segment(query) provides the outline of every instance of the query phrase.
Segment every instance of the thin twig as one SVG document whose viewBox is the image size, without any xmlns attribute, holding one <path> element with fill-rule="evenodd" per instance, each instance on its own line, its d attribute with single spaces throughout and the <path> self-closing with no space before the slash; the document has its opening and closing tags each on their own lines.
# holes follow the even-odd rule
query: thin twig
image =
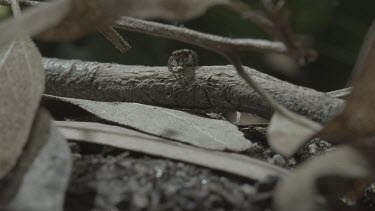
<svg viewBox="0 0 375 211">
<path fill-rule="evenodd" d="M 137 19 L 129 17 L 122 17 L 116 21 L 114 27 L 124 29 L 130 31 L 171 39 L 187 43 L 218 52 L 235 51 L 256 51 L 266 53 L 288 53 L 285 45 L 280 42 L 275 42 L 261 39 L 239 38 L 234 39 L 200 32 L 182 27 L 165 24 Z"/>
<path fill-rule="evenodd" d="M 227 53 L 229 54 L 224 54 L 224 58 L 225 56 L 233 65 L 237 71 L 237 72 L 251 87 L 267 101 L 273 110 L 281 114 L 285 117 L 291 120 L 300 124 L 301 125 L 305 125 L 306 121 L 302 118 L 290 111 L 282 105 L 277 101 L 254 80 L 252 79 L 248 73 L 244 70 L 240 57 L 235 53 Z"/>
<path fill-rule="evenodd" d="M 17 16 L 21 14 L 21 10 L 20 5 L 19 5 L 17 0 L 11 0 L 11 7 L 13 15 L 13 16 Z"/>
<path fill-rule="evenodd" d="M 122 53 L 126 53 L 131 47 L 124 39 L 113 27 L 109 26 L 107 27 L 101 27 L 97 29 L 106 39 L 110 42 Z"/>
<path fill-rule="evenodd" d="M 348 97 L 351 93 L 352 91 L 352 87 L 350 87 L 342 89 L 329 92 L 325 93 L 328 95 L 332 97 L 334 97 L 344 99 Z"/>
<path fill-rule="evenodd" d="M 270 35 L 276 39 L 281 41 L 285 44 L 288 49 L 289 53 L 296 58 L 299 63 L 303 64 L 315 60 L 316 56 L 316 52 L 312 49 L 308 49 L 301 45 L 294 35 L 291 29 L 288 18 L 288 12 L 285 8 L 285 0 L 280 0 L 276 3 L 266 0 L 267 1 L 262 0 L 264 11 L 255 11 L 249 7 L 246 3 L 239 1 L 230 5 L 229 4 L 229 8 L 239 14 L 243 19 L 253 23 Z"/>
<path fill-rule="evenodd" d="M 275 27 L 273 23 L 259 11 L 254 11 L 254 10 L 249 8 L 249 7 L 246 3 L 239 1 L 236 2 L 229 5 L 228 4 L 228 8 L 240 15 L 243 19 L 253 23 L 255 24 L 264 31 L 271 35 L 275 34 L 274 33 Z"/>
<path fill-rule="evenodd" d="M 185 28 L 143 20 L 127 17 L 122 17 L 116 22 L 114 27 L 121 28 L 130 31 L 138 32 L 154 36 L 157 36 L 172 39 L 210 49 L 219 50 L 219 49 L 223 51 L 235 49 L 239 51 L 255 51 L 267 53 L 287 53 L 287 50 L 284 44 L 280 42 L 275 42 L 261 39 L 239 38 L 236 39 L 219 36 L 204 33 Z M 31 6 L 39 4 L 41 2 L 26 0 L 20 0 L 19 3 L 26 6 Z M 11 4 L 11 0 L 0 0 L 0 4 L 7 5 Z"/>
</svg>

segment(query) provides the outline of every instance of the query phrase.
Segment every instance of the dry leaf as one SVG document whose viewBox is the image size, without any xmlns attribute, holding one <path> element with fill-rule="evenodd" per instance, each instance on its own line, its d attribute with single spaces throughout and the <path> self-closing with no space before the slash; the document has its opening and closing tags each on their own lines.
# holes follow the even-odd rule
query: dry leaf
<svg viewBox="0 0 375 211">
<path fill-rule="evenodd" d="M 228 5 L 232 4 L 232 0 L 167 0 L 128 0 L 125 8 L 124 6 L 122 13 L 123 15 L 135 17 L 143 19 L 162 19 L 172 21 L 184 21 L 192 19 L 200 16 L 205 13 L 208 8 L 218 5 Z"/>
<path fill-rule="evenodd" d="M 30 166 L 42 148 L 46 143 L 48 139 L 48 127 L 50 123 L 49 115 L 46 115 L 46 111 L 43 112 L 40 108 L 38 112 L 37 112 L 32 125 L 31 132 L 25 145 L 22 150 L 22 153 L 18 159 L 14 167 L 0 181 L 0 186 L 2 191 L 0 193 L 0 209 L 10 201 L 16 194 L 19 187 L 22 182 L 24 176 L 28 171 Z"/>
<path fill-rule="evenodd" d="M 69 180 L 71 169 L 71 155 L 67 143 L 57 129 L 52 125 L 50 116 L 45 109 L 40 109 L 35 118 L 27 146 L 21 157 L 21 160 L 17 163 L 17 173 L 12 172 L 12 174 L 9 178 L 10 181 L 3 181 L 7 183 L 2 185 L 2 193 L 7 192 L 12 192 L 14 196 L 6 206 L 5 210 L 15 210 L 19 211 L 24 210 L 51 211 L 62 211 L 66 188 Z M 18 179 L 22 180 L 15 186 L 9 185 Z M 17 174 L 19 171 L 22 174 Z"/>
<path fill-rule="evenodd" d="M 298 168 L 293 176 L 286 178 L 279 186 L 275 195 L 275 199 L 276 207 L 283 211 L 306 211 L 319 210 L 318 206 L 316 184 L 319 178 L 327 176 L 335 176 L 357 178 L 371 178 L 374 173 L 373 165 L 374 155 L 374 139 L 369 138 L 375 136 L 375 99 L 372 95 L 375 91 L 375 83 L 372 82 L 375 77 L 375 25 L 374 23 L 367 36 L 366 41 L 363 47 L 353 82 L 353 87 L 347 101 L 347 105 L 341 113 L 330 121 L 316 136 L 321 137 L 335 143 L 351 143 L 353 146 L 341 146 L 332 152 L 327 153 L 326 155 L 307 162 Z M 339 189 L 342 187 L 334 187 L 333 189 Z"/>
<path fill-rule="evenodd" d="M 243 133 L 239 131 L 237 127 L 226 121 L 207 118 L 181 111 L 135 103 L 109 102 L 99 102 L 79 99 L 50 96 L 45 96 L 52 100 L 57 100 L 61 103 L 68 103 L 77 106 L 102 119 L 118 124 L 151 134 L 209 149 L 220 150 L 243 151 L 251 147 L 251 142 L 244 137 Z"/>
<path fill-rule="evenodd" d="M 322 209 L 320 202 L 322 201 L 317 191 L 316 180 L 324 176 L 338 176 L 352 178 L 369 178 L 372 174 L 371 169 L 371 165 L 363 155 L 361 152 L 349 146 L 340 146 L 334 150 L 306 162 L 294 170 L 294 174 L 288 177 L 284 177 L 277 187 L 274 196 L 274 202 L 278 211 L 314 211 Z"/>
<path fill-rule="evenodd" d="M 25 10 L 22 14 L 16 17 L 12 17 L 4 21 L 0 22 L 0 30 L 1 34 L 0 39 L 0 49 L 5 48 L 12 40 L 20 38 L 27 36 L 32 36 L 45 30 L 59 23 L 62 18 L 66 15 L 70 8 L 70 0 L 55 0 L 55 1 Z"/>
<path fill-rule="evenodd" d="M 66 139 L 76 140 L 115 147 L 148 154 L 172 159 L 220 170 L 254 180 L 264 180 L 268 175 L 285 176 L 289 175 L 288 171 L 279 167 L 267 163 L 262 161 L 238 154 L 221 152 L 203 149 L 186 145 L 176 142 L 172 142 L 156 137 L 148 135 L 135 131 L 120 127 L 101 124 L 97 123 L 79 122 L 56 122 L 56 124 Z"/>
<path fill-rule="evenodd" d="M 268 142 L 271 148 L 276 152 L 286 157 L 290 157 L 310 138 L 319 131 L 322 127 L 321 125 L 300 115 L 290 112 L 289 111 L 289 115 L 294 116 L 293 120 L 278 112 L 275 112 L 272 118 L 269 126 L 267 132 L 267 136 Z"/>
<path fill-rule="evenodd" d="M 375 92 L 375 84 L 373 80 L 375 79 L 375 22 L 366 37 L 366 41 L 363 46 L 355 74 L 353 82 L 353 87 L 351 95 L 349 95 L 346 106 L 341 114 L 340 114 L 331 120 L 318 135 L 319 137 L 323 137 L 333 142 L 340 143 L 355 141 L 363 137 L 374 136 L 375 134 L 375 99 L 373 95 Z"/>
<path fill-rule="evenodd" d="M 0 112 L 0 180 L 15 165 L 18 158 L 21 154 L 23 148 L 27 141 L 35 114 L 39 105 L 41 96 L 44 90 L 45 79 L 41 56 L 31 40 L 26 38 L 12 42 L 6 47 L 0 49 Z"/>
</svg>

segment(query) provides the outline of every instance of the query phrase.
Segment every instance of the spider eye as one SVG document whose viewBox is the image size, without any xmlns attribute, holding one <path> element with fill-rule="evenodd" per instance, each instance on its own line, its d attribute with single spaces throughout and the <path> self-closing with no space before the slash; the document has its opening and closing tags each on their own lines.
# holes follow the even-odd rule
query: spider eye
<svg viewBox="0 0 375 211">
<path fill-rule="evenodd" d="M 170 66 L 177 66 L 177 61 L 176 60 L 172 60 L 170 63 Z"/>
</svg>

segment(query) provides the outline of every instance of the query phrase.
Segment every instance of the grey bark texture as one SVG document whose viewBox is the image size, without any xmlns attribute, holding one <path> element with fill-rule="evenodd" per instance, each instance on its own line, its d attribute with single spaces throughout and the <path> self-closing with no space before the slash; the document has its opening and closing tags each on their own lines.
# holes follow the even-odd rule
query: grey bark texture
<svg viewBox="0 0 375 211">
<path fill-rule="evenodd" d="M 244 81 L 238 76 L 233 66 L 203 66 L 198 69 L 194 80 L 176 80 L 166 67 L 158 67 L 123 65 L 107 63 L 87 62 L 76 60 L 67 60 L 44 58 L 43 65 L 46 70 L 46 94 L 99 101 L 135 102 L 171 108 L 186 109 L 195 109 L 220 112 L 231 111 L 237 111 L 254 113 L 266 118 L 270 117 L 273 111 L 267 103 Z M 331 97 L 324 93 L 285 82 L 250 68 L 245 69 L 261 87 L 267 91 L 279 102 L 287 108 L 297 113 L 319 122 L 325 122 L 344 107 L 344 100 Z"/>
</svg>

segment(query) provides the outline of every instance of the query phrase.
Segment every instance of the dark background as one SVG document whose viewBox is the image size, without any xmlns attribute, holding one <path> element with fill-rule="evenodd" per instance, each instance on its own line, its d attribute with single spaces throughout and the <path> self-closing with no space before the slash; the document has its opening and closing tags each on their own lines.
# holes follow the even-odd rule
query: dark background
<svg viewBox="0 0 375 211">
<path fill-rule="evenodd" d="M 345 87 L 356 60 L 363 39 L 374 17 L 375 9 L 375 0 L 288 0 L 287 4 L 291 11 L 291 23 L 293 28 L 297 33 L 305 35 L 303 39 L 308 41 L 319 53 L 318 60 L 303 67 L 297 67 L 293 60 L 281 56 L 256 53 L 243 53 L 243 61 L 245 65 L 297 84 L 315 88 L 322 91 L 329 91 Z M 125 31 L 119 31 L 133 48 L 125 54 L 121 54 L 98 32 L 79 40 L 67 43 L 45 43 L 37 42 L 44 56 L 71 59 L 79 59 L 88 61 L 111 62 L 124 64 L 158 66 L 165 66 L 172 51 L 182 48 L 194 49 L 198 54 L 200 65 L 223 65 L 227 63 L 223 58 L 209 51 L 193 46 L 171 40 Z M 270 38 L 251 23 L 241 19 L 238 15 L 222 7 L 213 7 L 205 15 L 190 22 L 182 23 L 171 23 L 181 26 L 204 32 L 236 38 Z M 258 1 L 246 0 L 253 8 L 257 8 Z"/>
</svg>

